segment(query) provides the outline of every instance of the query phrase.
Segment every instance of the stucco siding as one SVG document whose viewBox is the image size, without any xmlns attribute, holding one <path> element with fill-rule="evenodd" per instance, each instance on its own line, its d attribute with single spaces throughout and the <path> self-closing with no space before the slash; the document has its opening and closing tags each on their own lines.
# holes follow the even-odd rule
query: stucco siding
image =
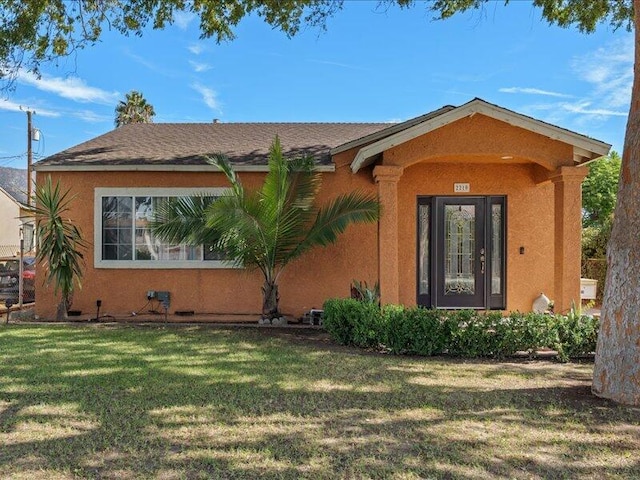
<svg viewBox="0 0 640 480">
<path fill-rule="evenodd" d="M 580 181 L 586 170 L 574 167 L 573 146 L 480 114 L 475 114 L 388 149 L 371 164 L 352 174 L 350 166 L 359 151 L 355 148 L 333 156 L 335 172 L 325 172 L 318 201 L 325 202 L 338 195 L 357 190 L 379 195 L 382 202 L 382 221 L 377 224 L 350 226 L 335 246 L 311 251 L 290 265 L 279 280 L 282 312 L 296 316 L 313 307 L 318 308 L 328 297 L 348 297 L 350 283 L 355 279 L 374 284 L 378 279 L 386 286 L 382 301 L 416 305 L 416 229 L 418 196 L 454 196 L 454 183 L 469 183 L 469 196 L 504 196 L 506 200 L 507 223 L 506 278 L 506 310 L 530 310 L 533 301 L 542 291 L 566 310 L 574 298 L 579 301 Z M 87 251 L 83 289 L 74 295 L 74 307 L 87 312 L 94 311 L 96 299 L 101 299 L 104 312 L 126 314 L 144 307 L 147 290 L 168 290 L 172 294 L 171 310 L 192 310 L 203 313 L 258 313 L 261 309 L 261 274 L 240 269 L 121 269 L 95 268 L 93 246 Z M 94 193 L 96 188 L 207 188 L 228 186 L 225 177 L 217 172 L 81 172 L 65 171 L 51 175 L 76 195 L 70 214 L 91 244 L 94 237 Z M 38 314 L 47 318 L 54 314 L 56 302 L 51 291 L 37 282 Z M 265 173 L 243 172 L 238 174 L 247 187 L 260 186 Z M 42 181 L 46 174 L 39 173 L 38 182 Z"/>
<path fill-rule="evenodd" d="M 553 186 L 550 182 L 534 184 L 530 165 L 470 164 L 444 163 L 421 163 L 405 169 L 398 186 L 399 198 L 399 235 L 400 302 L 411 306 L 416 303 L 416 246 L 417 196 L 457 196 L 453 191 L 454 182 L 469 183 L 471 191 L 463 195 L 485 196 L 489 195 L 506 196 L 507 212 L 507 297 L 507 310 L 529 311 L 534 298 L 543 291 L 553 297 L 554 279 L 554 205 Z M 520 247 L 524 247 L 524 254 L 520 254 Z"/>
<path fill-rule="evenodd" d="M 7 246 L 16 246 L 20 244 L 19 235 L 21 223 L 20 218 L 20 207 L 3 192 L 0 192 L 0 245 Z"/>
<path fill-rule="evenodd" d="M 90 246 L 86 252 L 83 287 L 74 294 L 73 307 L 88 313 L 94 311 L 96 299 L 102 299 L 102 312 L 122 315 L 137 311 L 145 305 L 147 290 L 168 290 L 171 294 L 171 310 L 192 310 L 202 313 L 257 313 L 261 311 L 261 276 L 260 272 L 241 269 L 114 269 L 94 267 L 94 190 L 98 187 L 133 187 L 137 188 L 188 187 L 227 187 L 226 177 L 219 173 L 140 172 L 60 172 L 51 175 L 54 182 L 58 180 L 75 195 L 69 216 L 81 229 Z M 298 315 L 313 307 L 320 308 L 325 299 L 337 296 L 348 296 L 350 282 L 354 279 L 365 280 L 373 284 L 377 278 L 377 224 L 350 226 L 335 246 L 313 250 L 288 266 L 280 281 L 281 308 L 286 314 Z M 352 175 L 347 168 L 342 168 L 342 174 L 324 173 L 319 200 L 324 202 L 344 192 L 357 189 L 375 194 L 375 185 L 366 174 Z M 52 290 L 37 281 L 37 314 L 46 318 L 54 317 L 56 302 Z M 240 173 L 244 185 L 249 187 L 260 185 L 265 173 Z M 39 174 L 38 182 L 46 176 Z"/>
</svg>

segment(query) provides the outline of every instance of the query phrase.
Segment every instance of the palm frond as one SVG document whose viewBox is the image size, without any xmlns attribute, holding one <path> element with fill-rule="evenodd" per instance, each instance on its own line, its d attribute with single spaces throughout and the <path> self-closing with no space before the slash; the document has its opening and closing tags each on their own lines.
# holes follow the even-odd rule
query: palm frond
<svg viewBox="0 0 640 480">
<path fill-rule="evenodd" d="M 308 231 L 305 237 L 287 259 L 290 261 L 314 246 L 324 246 L 335 243 L 339 234 L 344 232 L 350 223 L 373 223 L 379 219 L 380 211 L 380 206 L 378 201 L 374 196 L 363 194 L 359 192 L 352 192 L 340 196 L 318 211 L 315 221 Z"/>
<path fill-rule="evenodd" d="M 379 203 L 373 196 L 354 193 L 341 196 L 322 209 L 317 209 L 314 205 L 319 190 L 321 177 L 314 169 L 314 160 L 308 156 L 288 161 L 284 156 L 280 141 L 277 136 L 271 145 L 269 159 L 269 169 L 261 189 L 245 189 L 228 159 L 221 154 L 206 158 L 208 162 L 218 167 L 226 176 L 230 184 L 229 195 L 221 197 L 207 206 L 178 202 L 154 228 L 156 232 L 161 232 L 173 241 L 195 240 L 203 232 L 215 232 L 216 246 L 237 264 L 261 270 L 270 291 L 283 270 L 289 262 L 314 246 L 332 244 L 349 224 L 355 222 L 375 222 L 379 215 Z"/>
<path fill-rule="evenodd" d="M 205 157 L 205 160 L 209 163 L 219 168 L 225 175 L 231 184 L 232 194 L 239 197 L 244 195 L 244 189 L 239 177 L 236 174 L 228 158 L 222 154 L 217 154 L 211 157 Z"/>
<path fill-rule="evenodd" d="M 214 245 L 219 241 L 220 233 L 207 227 L 206 211 L 210 205 L 216 201 L 214 197 L 203 194 L 199 196 L 170 198 L 156 206 L 154 219 L 150 224 L 150 228 L 154 235 L 169 243 L 206 244 Z"/>
<path fill-rule="evenodd" d="M 68 297 L 73 290 L 76 283 L 81 288 L 82 267 L 84 257 L 82 251 L 87 245 L 83 239 L 80 231 L 70 220 L 63 217 L 68 211 L 70 203 L 74 198 L 69 191 L 62 192 L 59 182 L 54 186 L 49 175 L 42 186 L 36 189 L 36 237 L 38 242 L 37 257 L 38 261 L 42 263 L 47 272 L 46 283 L 49 284 L 53 283 L 55 295 L 60 290 L 64 298 Z"/>
<path fill-rule="evenodd" d="M 210 206 L 207 212 L 207 227 L 220 232 L 222 249 L 245 266 L 261 268 L 267 267 L 269 254 L 268 244 L 266 241 L 259 197 L 253 193 L 242 197 L 230 196 L 220 198 Z"/>
</svg>

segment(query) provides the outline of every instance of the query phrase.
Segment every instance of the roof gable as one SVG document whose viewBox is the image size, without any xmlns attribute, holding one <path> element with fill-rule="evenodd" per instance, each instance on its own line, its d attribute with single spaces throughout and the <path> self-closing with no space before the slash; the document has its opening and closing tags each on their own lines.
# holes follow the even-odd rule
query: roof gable
<svg viewBox="0 0 640 480">
<path fill-rule="evenodd" d="M 574 156 L 574 161 L 582 164 L 608 154 L 611 145 L 571 131 L 495 105 L 478 98 L 458 107 L 444 108 L 422 117 L 397 125 L 394 132 L 362 147 L 356 155 L 351 165 L 351 169 L 354 173 L 363 167 L 374 162 L 378 155 L 384 151 L 466 117 L 476 114 L 481 114 L 504 122 L 568 144 L 573 146 Z"/>
<path fill-rule="evenodd" d="M 25 204 L 20 201 L 13 195 L 8 191 L 1 187 L 0 188 L 0 194 L 2 194 L 5 196 L 20 209 L 30 210 L 34 208 Z M 26 193 L 24 196 L 25 200 L 26 198 Z"/>
</svg>

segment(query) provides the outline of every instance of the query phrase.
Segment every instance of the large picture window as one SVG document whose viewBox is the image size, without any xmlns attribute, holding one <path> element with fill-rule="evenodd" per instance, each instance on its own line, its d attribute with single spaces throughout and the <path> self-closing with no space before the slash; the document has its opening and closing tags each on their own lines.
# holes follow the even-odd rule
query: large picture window
<svg viewBox="0 0 640 480">
<path fill-rule="evenodd" d="M 171 244 L 163 241 L 152 233 L 150 226 L 158 206 L 172 198 L 188 196 L 203 195 L 214 199 L 224 194 L 224 189 L 173 189 L 116 188 L 112 189 L 96 189 L 96 234 L 95 263 L 97 267 L 126 268 L 210 268 L 231 267 L 221 253 L 206 245 Z"/>
</svg>

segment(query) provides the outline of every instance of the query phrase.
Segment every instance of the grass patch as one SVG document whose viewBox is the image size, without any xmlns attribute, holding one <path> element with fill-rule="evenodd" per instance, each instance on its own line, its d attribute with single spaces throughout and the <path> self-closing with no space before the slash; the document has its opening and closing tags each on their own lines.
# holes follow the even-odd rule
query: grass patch
<svg viewBox="0 0 640 480">
<path fill-rule="evenodd" d="M 205 327 L 178 327 L 9 325 L 0 327 L 0 478 L 413 478 L 510 479 L 553 478 L 640 478 L 640 409 L 618 406 L 590 395 L 592 365 L 542 362 L 497 362 L 371 355 L 328 343 L 324 334 L 258 329 L 239 330 Z"/>
</svg>

